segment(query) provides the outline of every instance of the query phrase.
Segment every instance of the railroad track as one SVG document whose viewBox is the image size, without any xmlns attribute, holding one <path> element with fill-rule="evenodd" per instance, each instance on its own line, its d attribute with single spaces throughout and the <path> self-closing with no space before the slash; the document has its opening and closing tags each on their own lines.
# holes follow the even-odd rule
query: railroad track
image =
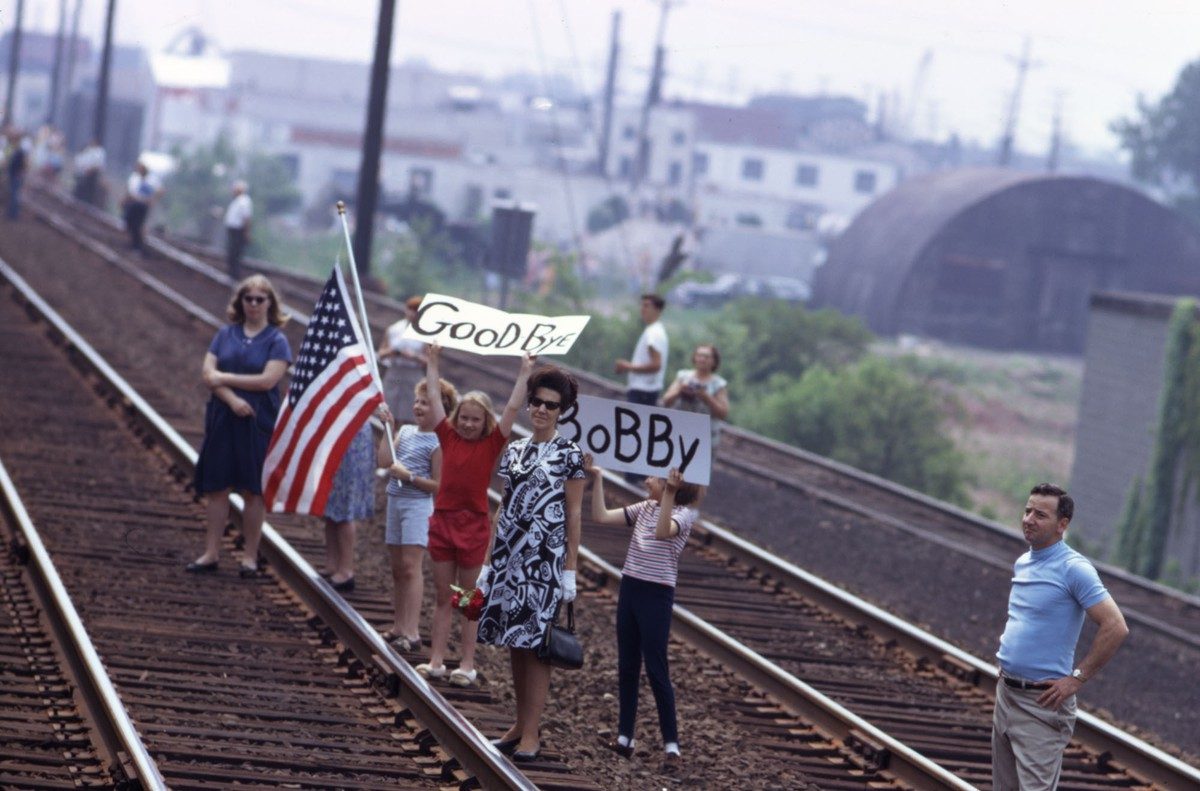
<svg viewBox="0 0 1200 791">
<path fill-rule="evenodd" d="M 225 573 L 202 579 L 179 573 L 177 548 L 183 535 L 198 524 L 196 507 L 179 480 L 194 453 L 79 337 L 49 314 L 54 329 L 22 319 L 17 303 L 0 300 L 0 357 L 20 367 L 0 385 L 0 410 L 12 424 L 38 426 L 33 438 L 10 430 L 0 442 L 0 454 L 13 474 L 5 512 L 31 515 L 82 612 L 95 647 L 154 758 L 132 774 L 145 787 L 200 788 L 248 782 L 307 788 L 437 787 L 448 781 L 466 785 L 472 778 L 488 787 L 533 788 L 532 784 L 493 749 L 483 736 L 424 682 L 272 529 L 264 532 L 264 552 L 285 589 L 268 578 L 246 581 Z M 45 304 L 21 288 L 25 309 L 44 312 Z M 82 750 L 76 774 L 96 759 Z M 5 276 L 16 290 L 22 286 L 5 264 Z M 71 370 L 66 351 L 84 371 Z"/>
<path fill-rule="evenodd" d="M 990 712 L 990 705 L 978 689 L 954 688 L 953 673 L 929 668 L 929 658 L 921 655 L 930 653 L 927 642 L 923 649 L 914 653 L 916 665 L 900 671 L 900 677 L 892 680 L 912 685 L 914 672 L 922 683 L 929 682 L 943 698 L 939 700 L 919 697 L 929 694 L 927 689 L 911 700 L 901 701 L 900 707 L 891 713 L 872 711 L 872 717 L 888 723 L 895 731 L 911 725 L 924 725 L 924 748 L 930 750 L 941 750 L 945 761 L 957 764 L 961 773 L 977 783 L 984 780 L 983 769 L 979 767 L 980 757 L 986 756 L 986 745 L 979 742 L 988 727 L 985 717 L 980 719 L 980 711 Z M 840 636 L 848 628 L 845 623 L 838 624 L 827 612 L 816 612 L 816 623 L 808 628 L 809 641 L 783 643 L 774 649 L 784 657 L 797 658 L 804 673 L 804 663 L 824 666 L 829 662 L 827 657 L 807 657 L 802 653 L 806 642 L 816 641 L 834 646 L 834 654 L 852 654 L 854 659 L 841 670 L 822 676 L 812 672 L 831 688 L 838 688 L 847 700 L 857 700 L 860 705 L 866 705 L 880 696 L 895 697 L 894 688 L 860 682 L 857 676 L 864 664 L 891 665 L 893 672 L 907 663 L 913 665 L 913 658 L 881 658 L 887 651 L 887 646 L 879 647 L 880 640 L 867 640 L 854 649 L 830 635 Z M 778 630 L 778 613 L 804 609 L 805 603 L 790 603 L 776 591 L 773 597 L 751 605 L 750 600 L 739 599 L 734 613 L 750 612 L 759 614 L 767 620 L 756 623 L 749 631 Z M 1073 748 L 1066 768 L 1073 780 L 1091 787 L 1105 787 L 1097 776 L 1097 769 L 1104 769 L 1104 759 Z M 741 615 L 730 615 L 730 610 L 712 610 L 728 595 L 717 592 L 714 587 L 693 604 L 698 611 L 706 609 L 714 614 L 714 622 L 723 617 L 729 621 L 746 621 Z M 962 721 L 955 720 L 954 730 L 964 732 L 967 737 L 964 742 L 953 744 L 948 741 L 941 725 L 930 730 L 928 725 L 931 715 L 940 715 L 944 720 L 950 711 L 961 713 Z M 979 669 L 961 669 L 962 659 L 947 662 L 942 658 L 939 664 L 947 664 L 958 676 L 974 677 L 974 683 L 978 683 Z M 719 564 L 728 562 L 727 555 L 715 560 L 715 574 L 712 568 L 706 571 L 688 570 L 686 574 L 717 579 L 723 574 Z M 605 569 L 601 557 L 597 579 L 612 579 L 611 569 Z M 587 536 L 590 545 L 600 529 L 589 525 Z M 761 563 L 756 562 L 753 568 L 748 567 L 750 576 L 761 573 Z M 683 573 L 680 594 L 691 591 L 692 586 L 685 585 Z M 618 538 L 613 550 L 618 556 L 623 547 Z M 1115 785 L 1128 784 L 1127 778 L 1114 780 Z M 707 587 L 703 582 L 696 586 L 697 592 Z M 871 743 L 859 733 L 859 742 Z M 909 737 L 920 743 L 919 734 Z M 962 705 L 961 699 L 967 699 L 970 705 Z M 785 584 L 791 588 L 795 582 L 790 580 Z M 280 278 L 272 275 L 278 286 Z M 847 684 L 847 674 L 854 680 Z M 866 749 L 879 749 L 877 744 Z M 810 610 L 817 610 L 809 603 Z M 862 620 L 862 611 L 857 617 Z M 506 380 L 511 373 L 505 373 Z"/>
<path fill-rule="evenodd" d="M 735 713 L 735 721 L 745 728 L 752 728 L 756 737 L 763 740 L 760 750 L 773 753 L 772 766 L 789 768 L 796 777 L 817 778 L 826 787 L 863 788 L 891 785 L 890 776 L 908 774 L 918 779 L 908 784 L 912 787 L 962 787 L 946 775 L 941 783 L 931 781 L 945 772 L 913 755 L 917 764 L 927 764 L 915 770 L 905 770 L 903 765 L 908 759 L 901 744 L 882 750 L 878 746 L 889 741 L 885 734 L 876 734 L 851 747 L 830 739 L 810 724 L 780 710 L 778 705 L 761 696 L 732 688 L 724 709 Z M 538 783 L 543 787 L 587 788 L 589 784 L 577 778 L 565 778 L 559 766 L 535 767 L 534 775 L 541 774 Z M 185 307 L 182 300 L 159 283 L 146 282 L 144 275 L 124 267 L 119 267 L 125 274 L 138 277 L 141 284 L 177 308 Z M 88 244 L 93 252 L 118 267 L 110 251 Z M 203 310 L 193 307 L 182 312 L 190 321 L 204 316 Z M 871 725 L 850 719 L 861 735 L 872 730 Z M 276 567 L 281 550 L 271 553 L 272 568 Z M 179 558 L 166 565 L 177 572 Z M 177 458 L 176 475 L 185 478 L 179 468 Z M 889 762 L 891 756 L 892 772 L 884 771 Z M 185 584 L 193 581 L 183 578 Z"/>
</svg>

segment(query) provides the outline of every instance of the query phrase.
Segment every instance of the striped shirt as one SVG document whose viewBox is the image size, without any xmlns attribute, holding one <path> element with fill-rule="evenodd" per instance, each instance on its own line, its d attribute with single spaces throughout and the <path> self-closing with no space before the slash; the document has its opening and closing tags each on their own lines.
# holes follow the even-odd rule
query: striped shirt
<svg viewBox="0 0 1200 791">
<path fill-rule="evenodd" d="M 638 579 L 674 587 L 676 583 L 678 561 L 698 514 L 696 510 L 685 506 L 674 506 L 671 517 L 679 527 L 677 535 L 665 541 L 654 538 L 660 510 L 659 504 L 650 499 L 623 508 L 626 521 L 633 529 L 622 573 Z"/>
<path fill-rule="evenodd" d="M 397 459 L 416 477 L 431 478 L 431 457 L 440 448 L 437 435 L 432 432 L 422 432 L 415 425 L 405 424 L 399 427 L 396 439 Z M 389 478 L 386 491 L 389 496 L 412 498 L 430 498 L 432 495 L 412 485 L 403 485 L 394 478 Z"/>
</svg>

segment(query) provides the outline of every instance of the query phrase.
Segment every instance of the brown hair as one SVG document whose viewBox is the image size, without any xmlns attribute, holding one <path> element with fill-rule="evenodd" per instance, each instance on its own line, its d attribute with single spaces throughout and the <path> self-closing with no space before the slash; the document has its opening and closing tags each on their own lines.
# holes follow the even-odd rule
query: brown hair
<svg viewBox="0 0 1200 791">
<path fill-rule="evenodd" d="M 655 293 L 646 293 L 641 295 L 640 299 L 643 301 L 649 301 L 657 310 L 662 311 L 665 307 L 666 302 L 664 297 Z"/>
<path fill-rule="evenodd" d="M 560 416 L 575 405 L 577 399 L 578 385 L 574 377 L 565 370 L 554 365 L 546 365 L 538 368 L 527 378 L 527 404 L 534 395 L 537 389 L 542 388 L 553 390 L 560 395 L 561 403 Z"/>
<path fill-rule="evenodd" d="M 407 308 L 415 311 L 418 309 L 423 300 L 423 296 L 414 296 L 409 297 L 404 303 Z"/>
<path fill-rule="evenodd" d="M 254 289 L 265 291 L 268 296 L 268 308 L 267 319 L 268 323 L 280 328 L 291 318 L 281 308 L 278 296 L 274 288 L 268 279 L 259 273 L 246 278 L 239 283 L 226 310 L 226 318 L 232 323 L 244 323 L 246 317 L 241 299 L 249 290 Z"/>
<path fill-rule="evenodd" d="M 439 380 L 439 386 L 440 396 L 443 407 L 443 411 L 448 415 L 455 412 L 458 401 L 458 394 L 456 388 L 448 381 L 443 378 Z M 427 380 L 423 379 L 414 387 L 414 393 L 416 396 L 427 397 Z"/>
<path fill-rule="evenodd" d="M 682 482 L 676 491 L 675 498 L 675 505 L 682 506 L 688 506 L 697 501 L 700 497 L 703 487 L 697 483 Z"/>
<path fill-rule="evenodd" d="M 1049 483 L 1039 483 L 1030 490 L 1030 495 L 1053 496 L 1058 498 L 1056 513 L 1057 519 L 1065 519 L 1069 522 L 1073 518 L 1074 504 L 1073 498 L 1067 494 L 1066 490 L 1056 485 Z"/>
<path fill-rule="evenodd" d="M 481 437 L 489 436 L 495 429 L 497 424 L 491 399 L 486 393 L 475 389 L 464 394 L 449 416 L 449 421 L 452 426 L 456 425 L 459 413 L 464 404 L 471 403 L 478 405 L 484 411 L 485 425 Z"/>
</svg>

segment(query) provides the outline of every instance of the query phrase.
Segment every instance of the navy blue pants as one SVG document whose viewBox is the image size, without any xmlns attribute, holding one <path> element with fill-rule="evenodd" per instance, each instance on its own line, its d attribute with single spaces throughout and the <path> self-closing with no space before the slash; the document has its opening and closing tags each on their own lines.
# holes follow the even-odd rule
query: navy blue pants
<svg viewBox="0 0 1200 791">
<path fill-rule="evenodd" d="M 674 587 L 625 576 L 621 580 L 617 613 L 619 703 L 619 734 L 633 739 L 638 703 L 641 668 L 644 660 L 647 675 L 656 701 L 663 743 L 678 742 L 678 736 L 674 692 L 669 676 L 668 647 L 674 592 Z"/>
</svg>

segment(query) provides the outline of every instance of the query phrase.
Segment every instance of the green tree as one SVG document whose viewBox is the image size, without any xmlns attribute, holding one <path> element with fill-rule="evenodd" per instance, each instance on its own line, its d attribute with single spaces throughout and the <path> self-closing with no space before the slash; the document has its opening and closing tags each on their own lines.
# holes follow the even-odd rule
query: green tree
<svg viewBox="0 0 1200 791">
<path fill-rule="evenodd" d="M 942 428 L 944 407 L 936 395 L 893 363 L 877 356 L 869 356 L 836 372 L 816 364 L 795 381 L 780 377 L 771 381 L 758 409 L 745 417 L 744 424 L 757 431 L 948 501 L 966 504 L 964 460 Z"/>
<path fill-rule="evenodd" d="M 1200 224 L 1200 60 L 1187 64 L 1180 73 L 1171 92 L 1154 104 L 1140 97 L 1135 117 L 1115 120 L 1110 127 L 1120 138 L 1120 145 L 1131 154 L 1131 173 L 1137 179 L 1162 189 L 1176 208 Z"/>
</svg>

